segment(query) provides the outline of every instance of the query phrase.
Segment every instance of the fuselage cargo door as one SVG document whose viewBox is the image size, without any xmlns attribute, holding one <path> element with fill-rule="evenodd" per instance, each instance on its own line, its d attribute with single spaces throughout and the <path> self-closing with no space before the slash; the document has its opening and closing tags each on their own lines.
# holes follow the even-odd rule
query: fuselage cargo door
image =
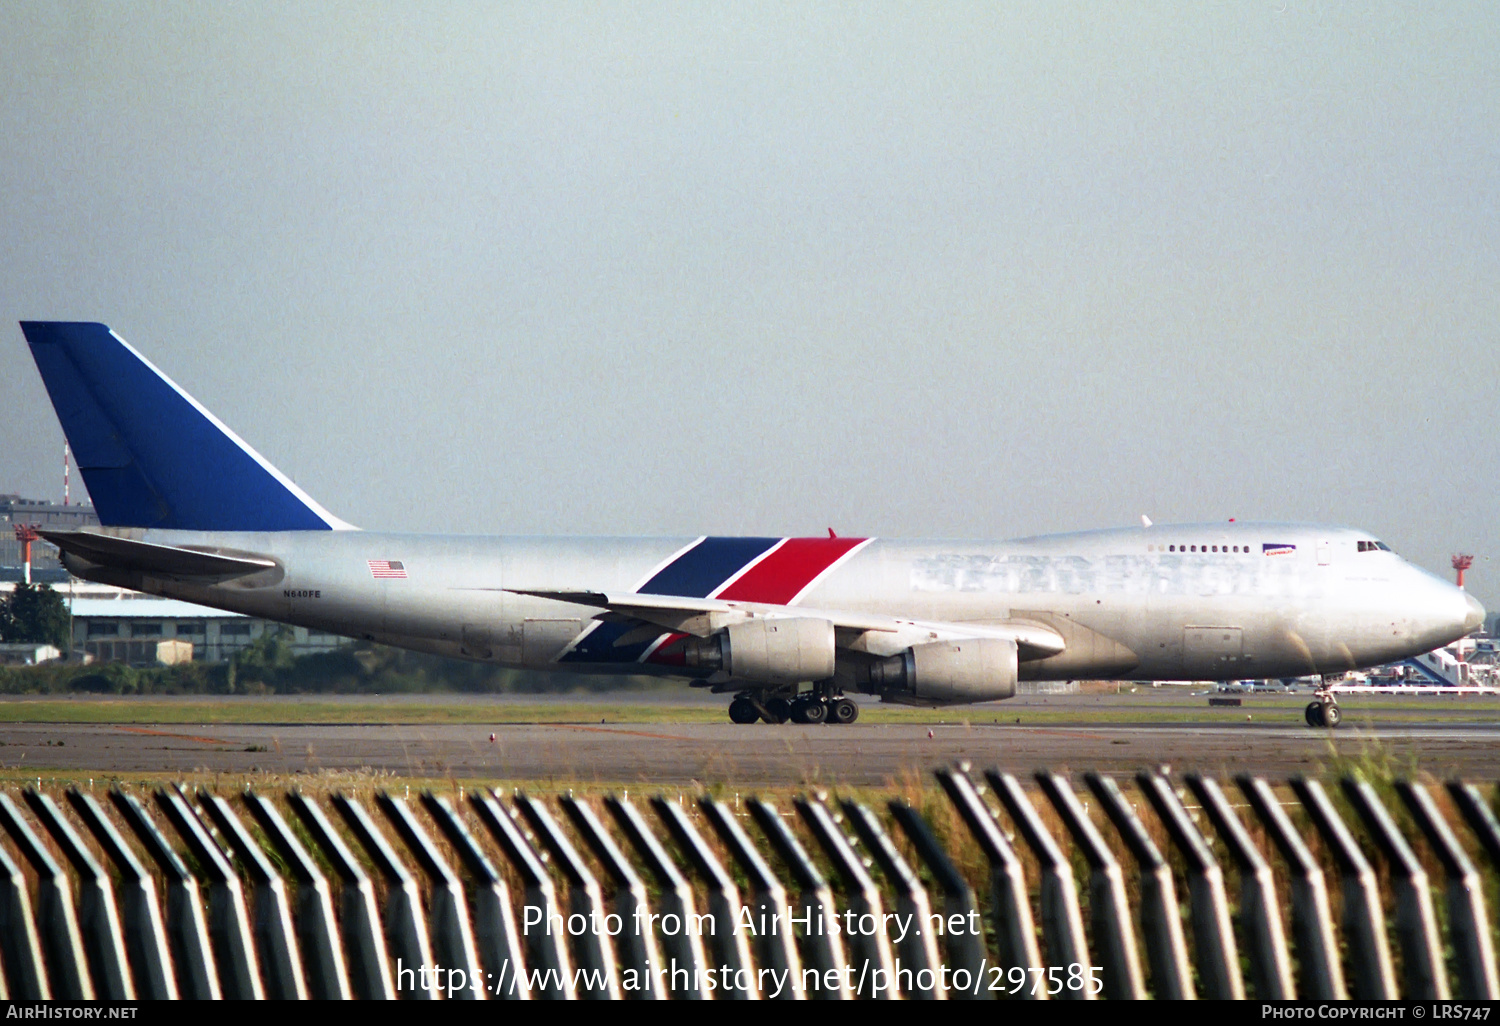
<svg viewBox="0 0 1500 1026">
<path fill-rule="evenodd" d="M 1220 626 L 1188 626 L 1183 628 L 1183 646 L 1184 668 L 1189 677 L 1206 680 L 1237 680 L 1246 669 L 1243 658 L 1243 632 L 1240 627 Z"/>
</svg>

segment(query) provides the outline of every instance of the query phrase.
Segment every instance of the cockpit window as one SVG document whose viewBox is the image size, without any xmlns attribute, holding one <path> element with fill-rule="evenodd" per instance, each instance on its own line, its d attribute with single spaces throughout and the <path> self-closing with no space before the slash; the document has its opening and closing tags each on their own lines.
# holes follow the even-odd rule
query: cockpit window
<svg viewBox="0 0 1500 1026">
<path fill-rule="evenodd" d="M 1392 551 L 1389 546 L 1382 542 L 1374 540 L 1359 540 L 1357 543 L 1357 551 L 1361 552 L 1378 551 Z"/>
</svg>

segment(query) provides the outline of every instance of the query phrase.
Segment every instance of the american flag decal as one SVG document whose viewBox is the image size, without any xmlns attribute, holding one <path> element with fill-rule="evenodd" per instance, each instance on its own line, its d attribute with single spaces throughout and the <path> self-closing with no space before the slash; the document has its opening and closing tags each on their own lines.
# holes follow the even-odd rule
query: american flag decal
<svg viewBox="0 0 1500 1026">
<path fill-rule="evenodd" d="M 407 579 L 407 574 L 402 561 L 376 560 L 368 560 L 368 566 L 373 577 L 377 579 Z"/>
</svg>

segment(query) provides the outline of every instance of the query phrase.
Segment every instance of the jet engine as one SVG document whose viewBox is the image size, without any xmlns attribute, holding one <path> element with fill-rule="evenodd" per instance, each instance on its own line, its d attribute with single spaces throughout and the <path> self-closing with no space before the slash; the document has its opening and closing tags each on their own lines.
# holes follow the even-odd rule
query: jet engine
<svg viewBox="0 0 1500 1026">
<path fill-rule="evenodd" d="M 897 655 L 878 661 L 870 666 L 871 693 L 889 694 L 892 698 L 937 704 L 982 702 L 1008 698 L 1015 694 L 1018 675 L 1018 654 L 1016 642 L 1006 639 L 983 638 L 938 642 L 914 646 Z"/>
<path fill-rule="evenodd" d="M 757 619 L 732 624 L 707 638 L 691 638 L 684 644 L 683 653 L 687 666 L 724 672 L 737 679 L 777 686 L 822 680 L 833 676 L 835 660 L 834 628 L 830 621 L 812 618 Z"/>
</svg>

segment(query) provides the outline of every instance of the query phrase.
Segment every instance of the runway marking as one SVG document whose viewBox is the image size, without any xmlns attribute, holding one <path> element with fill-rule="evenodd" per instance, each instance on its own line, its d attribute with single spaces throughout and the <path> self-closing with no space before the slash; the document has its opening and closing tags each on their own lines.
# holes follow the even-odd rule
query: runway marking
<svg viewBox="0 0 1500 1026">
<path fill-rule="evenodd" d="M 570 724 L 539 724 L 539 726 L 548 726 L 565 729 L 608 734 L 641 737 L 655 739 L 682 741 L 688 741 L 703 740 L 670 735 L 664 735 L 647 732 L 604 727 L 589 726 Z"/>
<path fill-rule="evenodd" d="M 172 738 L 212 744 L 231 744 L 234 743 L 226 740 L 154 730 L 140 727 L 116 726 L 117 730 L 134 733 Z"/>
</svg>

